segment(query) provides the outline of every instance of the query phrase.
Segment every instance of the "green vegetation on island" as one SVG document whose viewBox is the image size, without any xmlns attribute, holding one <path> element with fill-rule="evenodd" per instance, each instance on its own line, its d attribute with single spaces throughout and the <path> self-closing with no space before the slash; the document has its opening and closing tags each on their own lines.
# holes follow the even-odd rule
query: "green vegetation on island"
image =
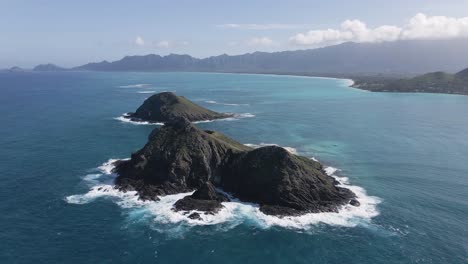
<svg viewBox="0 0 468 264">
<path fill-rule="evenodd" d="M 126 117 L 134 121 L 165 122 L 175 118 L 183 117 L 192 122 L 195 121 L 202 121 L 219 119 L 231 117 L 234 115 L 232 114 L 218 113 L 200 106 L 182 96 L 178 96 L 171 92 L 164 92 L 153 95 L 145 100 L 143 104 L 137 109 L 135 113 L 129 113 Z"/>
<path fill-rule="evenodd" d="M 377 92 L 404 92 L 435 93 L 458 94 L 468 95 L 468 68 L 454 74 L 443 72 L 433 72 L 411 78 L 398 79 L 385 77 L 358 77 L 354 78 L 355 83 L 352 86 L 356 88 Z"/>
</svg>

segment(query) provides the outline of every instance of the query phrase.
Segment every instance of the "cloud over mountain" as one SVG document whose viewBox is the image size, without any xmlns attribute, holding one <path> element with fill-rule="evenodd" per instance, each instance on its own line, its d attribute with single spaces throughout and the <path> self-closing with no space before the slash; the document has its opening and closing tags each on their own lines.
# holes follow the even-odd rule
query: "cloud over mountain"
<svg viewBox="0 0 468 264">
<path fill-rule="evenodd" d="M 460 18 L 455 18 L 443 16 L 430 16 L 420 13 L 410 19 L 406 25 L 400 27 L 389 25 L 385 25 L 374 28 L 370 28 L 363 22 L 357 19 L 344 21 L 339 29 L 312 30 L 304 33 L 300 33 L 293 36 L 289 39 L 290 43 L 297 45 L 314 46 L 323 46 L 342 43 L 350 41 L 355 42 L 378 42 L 402 40 L 427 39 L 439 39 L 462 38 L 468 37 L 468 17 Z"/>
<path fill-rule="evenodd" d="M 139 46 L 143 46 L 145 45 L 145 41 L 144 40 L 141 36 L 137 36 L 135 40 L 135 44 Z"/>
<path fill-rule="evenodd" d="M 247 43 L 248 45 L 253 46 L 271 46 L 275 44 L 273 40 L 267 37 L 257 37 L 250 39 Z"/>
</svg>

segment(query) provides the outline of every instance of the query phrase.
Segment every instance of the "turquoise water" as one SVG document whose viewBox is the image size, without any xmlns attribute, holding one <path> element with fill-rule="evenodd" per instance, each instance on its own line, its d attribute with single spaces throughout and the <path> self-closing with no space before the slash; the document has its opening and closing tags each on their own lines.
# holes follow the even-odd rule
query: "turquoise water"
<svg viewBox="0 0 468 264">
<path fill-rule="evenodd" d="M 347 87 L 347 81 L 283 76 L 191 73 L 0 73 L 0 122 L 0 210 L 3 214 L 0 218 L 0 263 L 351 263 L 468 263 L 468 96 L 418 94 L 370 93 Z M 244 205 L 234 208 L 230 216 L 201 223 L 192 223 L 176 218 L 161 204 L 138 204 L 130 198 L 116 194 L 104 195 L 92 193 L 93 186 L 111 182 L 112 176 L 95 169 L 110 159 L 125 158 L 144 144 L 149 133 L 156 126 L 125 123 L 114 118 L 134 109 L 151 93 L 165 90 L 175 91 L 210 109 L 243 114 L 240 119 L 197 124 L 202 128 L 218 130 L 244 143 L 257 144 L 276 144 L 295 149 L 299 154 L 319 160 L 327 166 L 337 168 L 336 176 L 349 178 L 349 184 L 363 188 L 370 207 L 356 214 L 314 217 L 283 222 L 277 219 L 266 219 L 256 216 L 255 208 Z"/>
</svg>

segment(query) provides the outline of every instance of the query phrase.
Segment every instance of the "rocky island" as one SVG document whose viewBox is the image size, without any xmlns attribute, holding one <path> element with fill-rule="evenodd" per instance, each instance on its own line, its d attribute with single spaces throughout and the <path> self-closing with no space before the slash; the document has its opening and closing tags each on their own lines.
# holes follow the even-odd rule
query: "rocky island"
<svg viewBox="0 0 468 264">
<path fill-rule="evenodd" d="M 210 110 L 202 107 L 196 104 L 182 96 L 178 96 L 171 92 L 163 92 L 153 95 L 145 100 L 143 104 L 133 113 L 129 113 L 124 117 L 134 121 L 144 121 L 157 123 L 166 122 L 174 118 L 178 118 L 182 117 L 192 122 L 197 121 L 213 120 L 233 117 L 233 114 L 219 113 Z"/>
<path fill-rule="evenodd" d="M 183 211 L 203 211 L 207 213 L 215 213 L 223 207 L 222 202 L 230 201 L 225 192 L 240 200 L 259 204 L 262 212 L 272 215 L 297 215 L 313 212 L 336 212 L 341 205 L 349 204 L 358 205 L 355 194 L 346 188 L 339 187 L 337 181 L 325 173 L 321 164 L 308 158 L 295 155 L 280 147 L 270 146 L 254 149 L 246 146 L 218 132 L 202 130 L 195 126 L 185 117 L 179 117 L 171 120 L 163 126 L 152 131 L 145 146 L 131 155 L 131 159 L 117 162 L 114 170 L 118 175 L 115 182 L 117 188 L 123 191 L 135 190 L 142 200 L 159 200 L 158 196 L 194 191 L 192 195 L 183 198 L 175 203 L 174 210 Z M 198 213 L 193 213 L 188 217 L 199 218 Z"/>
</svg>

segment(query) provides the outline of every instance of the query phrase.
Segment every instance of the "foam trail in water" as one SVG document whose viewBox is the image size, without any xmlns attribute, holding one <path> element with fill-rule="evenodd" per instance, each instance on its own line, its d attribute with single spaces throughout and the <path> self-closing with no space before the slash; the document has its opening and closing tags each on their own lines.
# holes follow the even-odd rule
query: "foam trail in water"
<svg viewBox="0 0 468 264">
<path fill-rule="evenodd" d="M 228 103 L 223 103 L 211 100 L 207 100 L 209 101 L 205 101 L 206 103 L 215 104 L 221 105 L 232 106 L 247 106 L 250 104 L 244 104 Z"/>
<path fill-rule="evenodd" d="M 164 123 L 156 122 L 141 121 L 131 120 L 129 117 L 128 113 L 126 113 L 118 117 L 113 118 L 118 121 L 135 125 L 164 125 Z M 203 123 L 207 123 L 221 121 L 235 121 L 244 118 L 249 118 L 254 117 L 256 116 L 250 113 L 242 113 L 240 114 L 236 114 L 235 113 L 233 117 L 224 118 L 220 119 L 210 120 L 196 121 L 192 123 L 196 124 Z"/>
<path fill-rule="evenodd" d="M 231 117 L 224 118 L 211 120 L 196 121 L 192 123 L 196 123 L 194 124 L 202 123 L 207 123 L 221 121 L 234 121 L 245 118 L 250 118 L 255 117 L 255 115 L 250 113 L 229 113 L 227 114 L 232 114 L 235 116 Z"/>
<path fill-rule="evenodd" d="M 109 198 L 123 208 L 127 208 L 150 215 L 154 225 L 163 227 L 155 229 L 165 232 L 169 230 L 180 230 L 180 225 L 185 226 L 227 224 L 231 228 L 243 223 L 254 225 L 261 228 L 268 228 L 274 226 L 280 226 L 285 228 L 305 230 L 314 225 L 321 223 L 330 225 L 352 227 L 360 224 L 367 225 L 371 219 L 379 214 L 376 207 L 381 201 L 376 197 L 368 196 L 363 188 L 349 184 L 348 178 L 335 175 L 338 169 L 331 167 L 325 168 L 326 173 L 334 178 L 339 182 L 339 186 L 347 188 L 355 193 L 360 203 L 360 207 L 345 205 L 340 208 L 338 213 L 312 213 L 299 216 L 281 217 L 266 215 L 261 212 L 258 205 L 250 203 L 244 203 L 234 199 L 230 202 L 223 202 L 224 208 L 214 215 L 206 215 L 200 212 L 201 219 L 191 219 L 187 216 L 196 211 L 186 212 L 175 212 L 173 208 L 174 202 L 192 193 L 183 193 L 161 197 L 160 201 L 140 201 L 134 191 L 121 192 L 114 188 L 112 184 L 104 181 L 104 175 L 115 177 L 112 173 L 115 160 L 110 160 L 97 168 L 102 174 L 101 175 L 93 174 L 86 176 L 84 180 L 90 180 L 94 184 L 87 193 L 69 196 L 64 199 L 71 204 L 85 204 L 104 197 Z"/>
<path fill-rule="evenodd" d="M 146 91 L 139 91 L 136 93 L 143 94 L 150 94 L 155 93 L 157 92 L 153 90 L 150 90 Z"/>
<path fill-rule="evenodd" d="M 120 88 L 145 88 L 151 86 L 151 84 L 132 84 L 130 85 L 124 85 L 118 87 Z"/>
<path fill-rule="evenodd" d="M 139 121 L 131 120 L 128 113 L 124 113 L 124 114 L 118 117 L 115 117 L 114 119 L 119 121 L 125 123 L 136 125 L 158 125 L 160 126 L 165 124 L 163 123 L 157 122 Z"/>
</svg>

